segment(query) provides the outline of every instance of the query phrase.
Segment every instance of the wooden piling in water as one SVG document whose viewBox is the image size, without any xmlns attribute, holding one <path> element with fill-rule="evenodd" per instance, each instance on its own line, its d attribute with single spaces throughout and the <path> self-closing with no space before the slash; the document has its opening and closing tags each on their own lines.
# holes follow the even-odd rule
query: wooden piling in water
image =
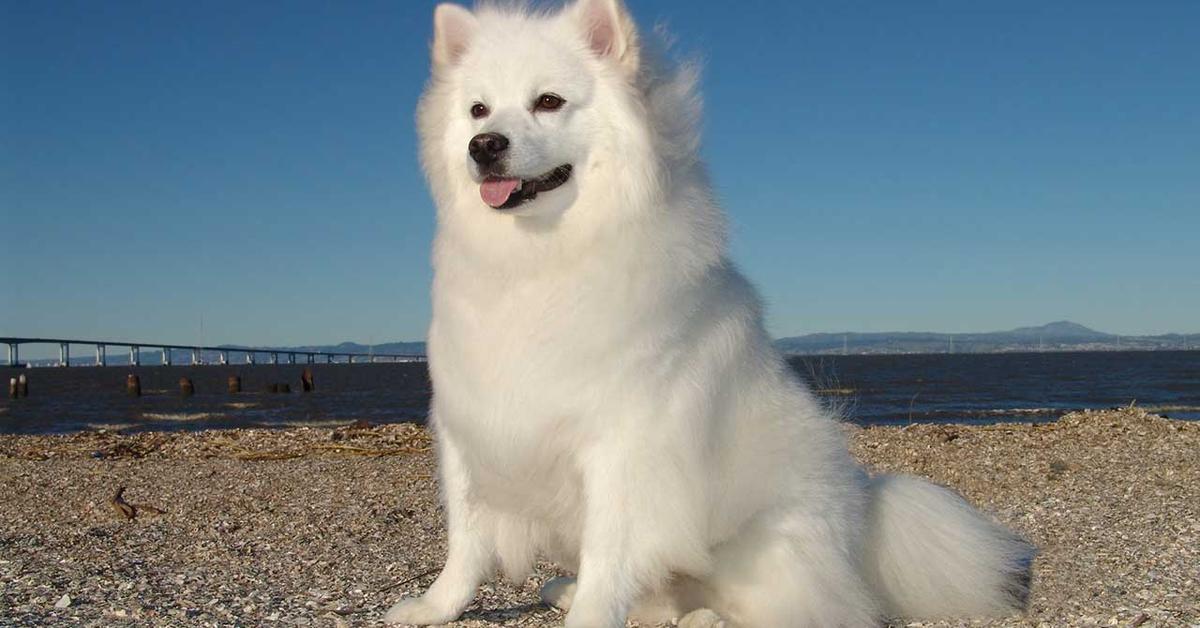
<svg viewBox="0 0 1200 628">
<path fill-rule="evenodd" d="M 130 396 L 141 397 L 141 388 L 139 375 L 134 374 L 128 374 L 126 382 L 126 391 Z"/>
<path fill-rule="evenodd" d="M 28 397 L 28 380 L 26 374 L 20 374 L 17 380 L 17 390 L 19 397 L 24 398 Z"/>
<path fill-rule="evenodd" d="M 193 383 L 191 379 L 187 377 L 181 377 L 179 381 L 180 396 L 187 397 L 193 396 L 195 392 Z"/>
<path fill-rule="evenodd" d="M 18 379 L 14 377 L 10 378 L 9 387 L 9 398 L 14 399 L 18 398 Z"/>
<path fill-rule="evenodd" d="M 305 368 L 302 373 L 301 381 L 303 392 L 312 392 L 315 388 L 312 370 L 309 368 Z"/>
<path fill-rule="evenodd" d="M 230 375 L 227 381 L 227 389 L 229 394 L 236 394 L 242 392 L 242 382 L 240 376 Z"/>
</svg>

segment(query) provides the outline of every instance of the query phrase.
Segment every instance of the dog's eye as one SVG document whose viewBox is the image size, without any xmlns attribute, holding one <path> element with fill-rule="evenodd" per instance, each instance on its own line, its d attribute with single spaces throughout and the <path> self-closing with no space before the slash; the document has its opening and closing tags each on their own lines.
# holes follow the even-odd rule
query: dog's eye
<svg viewBox="0 0 1200 628">
<path fill-rule="evenodd" d="M 560 109 L 565 102 L 564 99 L 557 95 L 552 93 L 545 93 L 538 97 L 534 104 L 534 111 L 554 111 Z"/>
<path fill-rule="evenodd" d="M 470 109 L 470 113 L 473 118 L 477 119 L 482 118 L 488 115 L 489 111 L 486 105 L 479 103 L 474 103 Z"/>
</svg>

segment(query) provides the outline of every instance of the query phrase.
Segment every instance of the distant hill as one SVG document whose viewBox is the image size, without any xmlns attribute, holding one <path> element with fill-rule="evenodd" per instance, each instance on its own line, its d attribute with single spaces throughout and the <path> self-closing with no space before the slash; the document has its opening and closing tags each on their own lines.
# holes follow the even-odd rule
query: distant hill
<svg viewBox="0 0 1200 628">
<path fill-rule="evenodd" d="M 775 344 L 783 352 L 793 354 L 892 354 L 915 353 L 982 353 L 1031 351 L 1140 350 L 1200 349 L 1200 334 L 1170 334 L 1155 336 L 1123 336 L 1097 331 L 1071 321 L 1057 321 L 1045 325 L 982 333 L 888 332 L 866 333 L 853 332 L 833 333 L 818 333 L 778 339 Z"/>
<path fill-rule="evenodd" d="M 1039 326 L 1023 327 L 1007 331 L 976 333 L 896 332 L 863 333 L 855 332 L 833 333 L 818 333 L 794 337 L 781 338 L 775 341 L 776 346 L 785 353 L 817 354 L 848 353 L 943 353 L 951 351 L 965 353 L 1035 351 L 1200 349 L 1200 334 L 1169 334 L 1157 336 L 1120 336 L 1091 329 L 1083 325 L 1068 321 L 1058 321 Z M 381 353 L 425 353 L 425 342 L 396 342 L 374 345 L 374 351 Z M 334 346 L 293 347 L 284 349 L 367 353 L 370 347 L 356 343 L 347 342 Z"/>
</svg>

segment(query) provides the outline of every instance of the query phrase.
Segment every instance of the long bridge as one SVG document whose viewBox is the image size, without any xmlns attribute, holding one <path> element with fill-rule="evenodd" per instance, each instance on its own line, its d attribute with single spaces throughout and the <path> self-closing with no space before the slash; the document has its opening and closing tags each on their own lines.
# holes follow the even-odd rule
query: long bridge
<svg viewBox="0 0 1200 628">
<path fill-rule="evenodd" d="M 139 342 L 123 342 L 73 339 L 42 338 L 0 337 L 0 344 L 7 345 L 7 366 L 14 367 L 21 366 L 19 352 L 22 344 L 57 344 L 59 348 L 58 366 L 70 366 L 70 350 L 72 345 L 94 347 L 95 355 L 94 366 L 107 366 L 109 347 L 127 348 L 129 352 L 129 366 L 140 366 L 143 348 L 153 352 L 161 352 L 161 365 L 175 365 L 173 353 L 178 351 L 190 353 L 190 362 L 184 361 L 179 363 L 201 364 L 205 353 L 217 354 L 218 364 L 230 364 L 231 360 L 240 357 L 248 364 L 256 364 L 261 355 L 264 364 L 296 364 L 300 360 L 304 363 L 361 363 L 423 361 L 426 357 L 417 354 L 336 352 L 265 348 L 187 345 Z"/>
</svg>

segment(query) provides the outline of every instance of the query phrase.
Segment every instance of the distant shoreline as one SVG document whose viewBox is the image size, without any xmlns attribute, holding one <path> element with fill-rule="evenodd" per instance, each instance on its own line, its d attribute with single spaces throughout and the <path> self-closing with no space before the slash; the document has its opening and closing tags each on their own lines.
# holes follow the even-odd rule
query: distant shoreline
<svg viewBox="0 0 1200 628">
<path fill-rule="evenodd" d="M 1067 354 L 1073 353 L 1086 354 L 1115 353 L 1177 353 L 1200 352 L 1200 345 L 1192 347 L 1179 348 L 1099 347 L 1090 348 L 1082 347 L 1057 347 L 1031 348 L 1025 347 L 1008 349 L 963 351 L 938 351 L 934 350 L 922 351 L 851 351 L 846 353 L 836 350 L 816 352 L 795 352 L 779 349 L 784 358 L 864 356 L 919 356 L 976 355 Z M 7 370 L 19 371 L 28 368 L 61 368 L 56 359 L 48 358 L 28 361 L 24 365 L 10 366 L 0 363 L 0 372 Z M 184 364 L 179 363 L 167 365 L 144 360 L 137 368 L 160 367 L 227 366 L 218 363 Z M 96 368 L 94 361 L 88 358 L 72 358 L 70 368 Z M 110 357 L 102 368 L 114 367 L 129 368 L 131 364 Z M 338 363 L 338 366 L 378 366 L 386 363 L 370 363 L 362 362 L 351 365 Z M 426 361 L 426 356 L 420 356 L 407 361 L 421 363 Z M 260 363 L 258 364 L 244 364 L 239 366 L 272 366 Z"/>
<path fill-rule="evenodd" d="M 1103 353 L 1165 353 L 1178 352 L 1183 353 L 1200 351 L 1200 344 L 1194 347 L 1180 348 L 1135 348 L 1127 347 L 1093 348 L 1070 347 L 1052 348 L 1020 348 L 989 350 L 957 351 L 882 351 L 852 351 L 845 353 L 833 350 L 821 352 L 797 352 L 781 351 L 787 358 L 798 357 L 883 356 L 957 355 L 976 355 L 1057 354 L 1078 353 L 1082 354 Z"/>
<path fill-rule="evenodd" d="M 778 338 L 773 343 L 784 355 L 897 355 L 1080 352 L 1143 351 L 1200 351 L 1200 333 L 1170 333 L 1154 335 L 1124 335 L 1098 331 L 1070 321 L 1056 321 L 1045 325 L 990 332 L 825 332 Z M 203 350 L 204 361 L 216 362 L 217 351 L 302 354 L 312 352 L 364 356 L 389 353 L 423 356 L 427 353 L 423 340 L 370 344 L 344 342 L 334 345 L 310 345 L 283 347 L 259 347 L 229 344 Z M 34 360 L 39 366 L 55 364 L 57 360 L 51 356 Z M 115 352 L 110 361 L 114 364 L 127 364 Z M 73 364 L 87 365 L 87 359 L 72 359 Z M 141 343 L 147 349 L 160 346 L 153 343 Z M 155 360 L 152 352 L 143 362 Z"/>
</svg>

